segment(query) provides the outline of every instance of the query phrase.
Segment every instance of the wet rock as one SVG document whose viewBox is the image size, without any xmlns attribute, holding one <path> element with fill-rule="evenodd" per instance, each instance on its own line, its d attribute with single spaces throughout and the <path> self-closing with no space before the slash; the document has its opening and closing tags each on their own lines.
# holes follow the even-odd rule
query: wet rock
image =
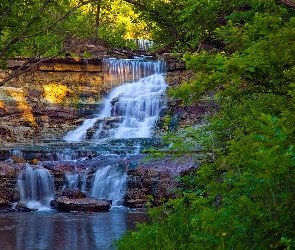
<svg viewBox="0 0 295 250">
<path fill-rule="evenodd" d="M 32 209 L 28 208 L 25 202 L 18 202 L 15 208 L 18 212 L 33 212 L 39 210 L 37 209 Z"/>
<path fill-rule="evenodd" d="M 86 134 L 86 140 L 91 140 L 94 135 L 97 131 L 99 129 L 101 130 L 99 135 L 97 136 L 105 137 L 107 132 L 109 130 L 118 126 L 118 122 L 120 122 L 120 117 L 107 117 L 103 118 L 99 118 L 91 128 L 87 129 Z"/>
<path fill-rule="evenodd" d="M 9 208 L 12 206 L 13 202 L 15 202 L 19 200 L 19 193 L 17 185 L 17 174 L 19 170 L 25 167 L 25 164 L 15 163 L 0 162 L 0 207 L 3 208 Z"/>
<path fill-rule="evenodd" d="M 16 156 L 11 156 L 10 158 L 6 160 L 6 162 L 17 163 L 26 163 L 28 162 L 24 159 L 20 157 Z"/>
<path fill-rule="evenodd" d="M 62 193 L 62 196 L 69 197 L 67 198 L 74 199 L 79 199 L 86 198 L 87 196 L 86 194 L 78 190 L 74 190 L 66 189 L 68 190 L 64 190 Z"/>
<path fill-rule="evenodd" d="M 109 201 L 105 199 L 89 198 L 70 198 L 66 196 L 61 196 L 59 197 L 55 197 L 54 201 L 50 204 L 54 204 L 57 209 L 64 212 L 78 211 L 79 212 L 98 212 L 109 211 L 111 205 Z"/>
<path fill-rule="evenodd" d="M 127 185 L 125 199 L 125 205 L 129 207 L 136 208 L 145 207 L 147 202 L 149 202 L 150 206 L 158 206 L 164 203 L 168 200 L 176 197 L 176 190 L 180 187 L 180 183 L 176 177 L 193 170 L 197 169 L 198 165 L 195 161 L 196 156 L 189 155 L 191 156 L 186 156 L 175 159 L 169 156 L 156 160 L 155 159 L 148 162 L 143 163 L 135 169 L 128 170 Z"/>
<path fill-rule="evenodd" d="M 113 106 L 119 101 L 120 97 L 121 96 L 118 96 L 114 98 L 111 100 L 111 105 Z"/>
</svg>

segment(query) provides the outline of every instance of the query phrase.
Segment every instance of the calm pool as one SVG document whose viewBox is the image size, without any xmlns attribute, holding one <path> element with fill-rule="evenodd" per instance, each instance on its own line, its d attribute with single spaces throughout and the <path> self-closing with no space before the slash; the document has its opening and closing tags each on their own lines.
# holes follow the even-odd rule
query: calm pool
<svg viewBox="0 0 295 250">
<path fill-rule="evenodd" d="M 0 214 L 0 241 L 1 249 L 10 250 L 35 250 L 39 249 L 62 250 L 80 250 L 113 249 L 112 245 L 114 240 L 118 238 L 128 230 L 135 228 L 135 223 L 148 220 L 146 213 L 133 210 L 123 209 L 113 209 L 108 212 L 87 214 L 83 213 L 60 213 L 54 210 L 46 212 L 18 213 L 4 213 Z"/>
</svg>

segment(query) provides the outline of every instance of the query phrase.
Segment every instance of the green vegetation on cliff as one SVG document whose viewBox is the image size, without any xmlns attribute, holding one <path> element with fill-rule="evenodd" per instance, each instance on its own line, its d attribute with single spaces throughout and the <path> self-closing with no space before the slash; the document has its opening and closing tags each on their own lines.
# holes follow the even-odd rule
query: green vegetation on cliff
<svg viewBox="0 0 295 250">
<path fill-rule="evenodd" d="M 295 225 L 294 221 L 295 199 L 295 150 L 294 146 L 295 130 L 294 81 L 295 53 L 295 10 L 277 1 L 271 0 L 249 0 L 247 1 L 227 1 L 226 24 L 217 26 L 213 31 L 208 27 L 200 32 L 202 37 L 214 48 L 209 51 L 192 51 L 183 57 L 188 67 L 194 70 L 198 76 L 195 82 L 184 84 L 177 90 L 170 91 L 173 98 L 180 98 L 185 102 L 193 102 L 209 90 L 216 90 L 215 99 L 219 103 L 220 109 L 213 117 L 208 118 L 210 124 L 205 128 L 207 133 L 191 129 L 187 135 L 197 140 L 205 148 L 215 153 L 193 173 L 182 178 L 184 189 L 178 199 L 172 200 L 160 207 L 151 209 L 151 223 L 139 225 L 137 231 L 129 233 L 116 243 L 119 249 L 295 249 Z M 208 18 L 221 13 L 218 7 L 221 1 L 207 1 L 206 9 L 214 11 Z M 184 140 L 176 137 L 173 150 L 184 148 Z M 195 5 L 187 5 L 182 9 L 177 9 L 182 15 L 188 14 L 187 10 Z M 195 13 L 201 20 L 193 19 L 195 27 L 201 27 L 202 17 Z M 197 5 L 203 1 L 192 1 Z M 190 1 L 181 1 L 185 4 Z M 217 7 L 214 12 L 215 3 Z"/>
</svg>

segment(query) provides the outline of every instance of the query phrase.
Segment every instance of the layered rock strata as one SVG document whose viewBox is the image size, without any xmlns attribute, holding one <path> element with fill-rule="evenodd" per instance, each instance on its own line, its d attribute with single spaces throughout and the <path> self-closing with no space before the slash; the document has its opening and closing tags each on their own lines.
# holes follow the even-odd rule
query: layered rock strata
<svg viewBox="0 0 295 250">
<path fill-rule="evenodd" d="M 98 112 L 100 108 L 99 104 L 103 97 L 110 91 L 111 87 L 103 81 L 109 77 L 103 72 L 102 59 L 77 59 L 68 58 L 64 59 L 57 59 L 42 62 L 31 70 L 7 82 L 4 86 L 0 87 L 0 140 L 2 144 L 12 144 L 22 142 L 31 143 L 44 140 L 59 140 L 69 131 L 80 125 L 85 119 Z M 193 72 L 185 70 L 185 64 L 178 58 L 169 58 L 169 54 L 160 59 L 167 60 L 167 68 L 166 81 L 169 86 L 175 87 L 184 82 L 189 82 L 195 78 Z M 4 79 L 9 74 L 17 70 L 24 61 L 21 59 L 16 60 L 10 60 L 8 63 L 8 70 L 4 71 L 0 71 L 0 81 Z"/>
</svg>

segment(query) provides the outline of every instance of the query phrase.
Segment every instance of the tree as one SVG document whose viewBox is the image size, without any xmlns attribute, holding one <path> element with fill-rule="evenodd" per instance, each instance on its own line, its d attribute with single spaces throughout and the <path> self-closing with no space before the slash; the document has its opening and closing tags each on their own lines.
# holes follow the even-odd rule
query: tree
<svg viewBox="0 0 295 250">
<path fill-rule="evenodd" d="M 295 243 L 293 212 L 295 205 L 294 196 L 295 160 L 294 139 L 295 135 L 294 124 L 295 120 L 294 113 L 294 69 L 295 64 L 294 49 L 294 11 L 286 5 L 273 0 L 249 0 L 230 3 L 236 7 L 228 15 L 226 24 L 215 29 L 211 37 L 224 44 L 223 50 L 199 51 L 186 54 L 184 59 L 189 67 L 194 70 L 198 77 L 194 82 L 185 84 L 178 90 L 171 91 L 173 97 L 192 103 L 208 90 L 215 90 L 215 97 L 221 108 L 209 121 L 203 134 L 191 128 L 186 137 L 190 136 L 201 141 L 201 146 L 206 147 L 208 141 L 214 141 L 215 149 L 215 158 L 209 157 L 205 163 L 193 173 L 183 178 L 184 190 L 176 200 L 171 200 L 162 207 L 151 210 L 152 222 L 138 227 L 138 231 L 131 232 L 117 242 L 117 248 L 123 249 L 166 249 L 294 249 Z M 174 141 L 183 149 L 185 141 L 177 137 Z M 170 146 L 175 152 L 178 145 Z"/>
<path fill-rule="evenodd" d="M 76 1 L 74 4 L 67 0 L 61 1 L 35 0 L 22 1 L 18 0 L 0 4 L 1 21 L 0 30 L 0 58 L 1 68 L 5 68 L 7 58 L 13 58 L 19 56 L 29 57 L 29 60 L 10 76 L 1 83 L 2 85 L 12 78 L 33 68 L 43 61 L 59 55 L 65 51 L 64 42 L 67 37 L 74 36 L 76 28 L 73 24 L 69 27 L 69 22 L 73 21 L 73 16 L 77 15 L 80 8 L 90 2 L 88 1 Z"/>
</svg>

